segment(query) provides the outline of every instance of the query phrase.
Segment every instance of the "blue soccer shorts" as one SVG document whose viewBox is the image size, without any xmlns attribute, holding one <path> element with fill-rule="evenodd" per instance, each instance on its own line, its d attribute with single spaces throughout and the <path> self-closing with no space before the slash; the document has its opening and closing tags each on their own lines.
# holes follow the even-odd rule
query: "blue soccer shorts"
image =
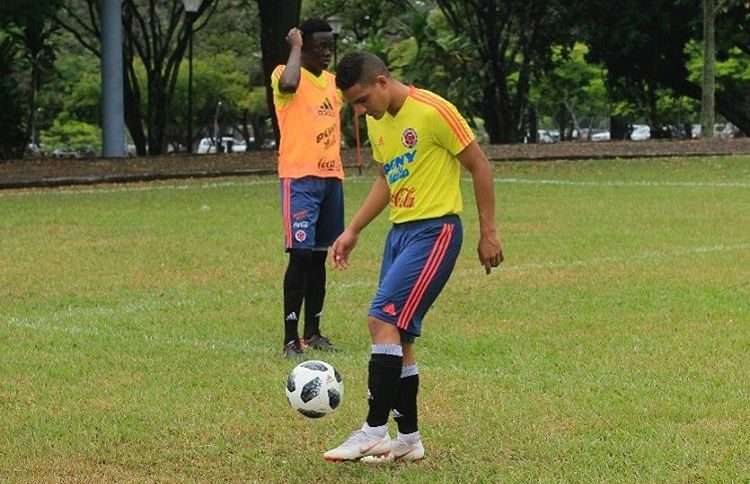
<svg viewBox="0 0 750 484">
<path fill-rule="evenodd" d="M 423 318 L 445 285 L 455 265 L 462 243 L 463 234 L 461 221 L 456 214 L 442 217 L 399 224 L 394 224 L 387 237 L 381 269 L 379 285 L 367 315 L 395 325 L 400 330 L 403 342 L 413 342 L 415 337 L 420 335 Z"/>
<path fill-rule="evenodd" d="M 300 178 L 281 178 L 281 203 L 285 236 L 285 250 L 298 249 L 322 250 L 327 249 L 344 230 L 344 201 L 342 181 L 337 178 L 323 178 L 311 176 Z"/>
</svg>

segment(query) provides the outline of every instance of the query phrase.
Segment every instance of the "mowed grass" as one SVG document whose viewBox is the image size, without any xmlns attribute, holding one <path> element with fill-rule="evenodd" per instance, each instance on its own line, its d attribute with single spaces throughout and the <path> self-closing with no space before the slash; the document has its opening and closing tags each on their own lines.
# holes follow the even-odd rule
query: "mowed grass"
<svg viewBox="0 0 750 484">
<path fill-rule="evenodd" d="M 324 330 L 343 350 L 336 354 L 309 353 L 335 365 L 346 379 L 343 406 L 325 419 L 307 420 L 287 407 L 284 381 L 293 364 L 280 358 L 282 331 L 281 287 L 285 267 L 277 182 L 272 178 L 182 182 L 0 193 L 0 481 L 23 482 L 625 482 L 748 482 L 750 478 L 750 157 L 500 164 L 496 166 L 497 209 L 507 261 L 488 277 L 476 261 L 477 223 L 470 181 L 463 181 L 465 245 L 452 279 L 429 314 L 417 349 L 421 374 L 420 423 L 428 459 L 415 465 L 328 464 L 320 456 L 360 425 L 366 411 L 366 368 L 370 348 L 364 317 L 375 287 L 387 219 L 383 215 L 364 232 L 347 272 L 330 271 Z M 348 218 L 367 194 L 371 177 L 345 184 Z"/>
</svg>

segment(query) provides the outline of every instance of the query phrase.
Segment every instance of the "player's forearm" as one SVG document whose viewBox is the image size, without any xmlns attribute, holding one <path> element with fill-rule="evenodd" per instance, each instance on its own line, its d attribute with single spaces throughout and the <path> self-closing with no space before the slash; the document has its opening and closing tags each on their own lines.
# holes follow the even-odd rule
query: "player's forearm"
<svg viewBox="0 0 750 484">
<path fill-rule="evenodd" d="M 479 219 L 480 231 L 480 235 L 493 235 L 496 233 L 495 210 L 495 200 L 493 175 L 491 167 L 488 161 L 483 167 L 478 165 L 473 173 L 472 171 L 474 190 Z"/>
<path fill-rule="evenodd" d="M 496 233 L 495 214 L 495 203 L 493 171 L 488 159 L 477 143 L 474 141 L 466 147 L 466 149 L 458 155 L 459 160 L 466 169 L 470 172 L 472 177 L 476 202 L 479 216 L 480 230 L 481 235 L 493 235 Z"/>
<path fill-rule="evenodd" d="M 368 195 L 362 205 L 353 218 L 349 225 L 348 229 L 358 234 L 387 207 L 390 201 L 390 192 L 386 181 L 382 176 L 378 176 L 373 185 Z"/>
<path fill-rule="evenodd" d="M 291 49 L 289 57 L 279 80 L 279 90 L 286 93 L 291 93 L 295 92 L 299 84 L 301 76 L 301 47 L 293 46 Z"/>
</svg>

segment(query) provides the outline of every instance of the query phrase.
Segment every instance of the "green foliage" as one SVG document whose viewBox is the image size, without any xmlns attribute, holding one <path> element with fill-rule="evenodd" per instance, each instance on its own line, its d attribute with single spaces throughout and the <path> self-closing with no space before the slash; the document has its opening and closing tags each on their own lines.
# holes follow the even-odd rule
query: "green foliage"
<svg viewBox="0 0 750 484">
<path fill-rule="evenodd" d="M 17 60 L 20 54 L 17 46 L 7 34 L 0 30 L 0 160 L 18 158 L 22 156 L 26 142 L 23 103 L 16 77 Z"/>
<path fill-rule="evenodd" d="M 193 62 L 193 97 L 194 129 L 203 128 L 207 134 L 213 135 L 213 124 L 217 105 L 221 101 L 220 122 L 235 124 L 245 115 L 264 117 L 269 115 L 265 98 L 265 89 L 259 86 L 251 87 L 247 75 L 237 68 L 237 57 L 229 51 L 209 57 L 195 58 Z M 180 128 L 186 125 L 188 94 L 188 75 L 189 65 L 184 61 L 179 72 L 169 117 L 174 120 L 175 125 Z"/>
<path fill-rule="evenodd" d="M 743 82 L 750 83 L 750 54 L 744 52 L 738 47 L 733 47 L 724 52 L 723 59 L 717 59 L 715 66 L 715 71 L 717 88 L 721 89 L 722 81 Z M 688 79 L 696 83 L 700 83 L 702 78 L 703 56 L 702 44 L 697 41 L 691 41 L 684 47 L 688 58 L 687 66 L 689 73 Z"/>
<path fill-rule="evenodd" d="M 539 76 L 530 93 L 531 103 L 536 106 L 544 125 L 551 126 L 561 110 L 565 111 L 580 124 L 587 120 L 587 126 L 598 125 L 608 116 L 609 106 L 608 94 L 605 85 L 606 69 L 598 65 L 586 62 L 585 58 L 588 53 L 588 47 L 581 43 L 576 43 L 571 50 L 558 45 L 552 48 L 551 62 L 553 67 Z"/>
<path fill-rule="evenodd" d="M 41 137 L 43 145 L 50 151 L 56 148 L 66 148 L 78 151 L 99 151 L 101 148 L 101 131 L 97 126 L 62 115 L 55 119 L 52 125 L 49 129 L 42 131 Z"/>
</svg>

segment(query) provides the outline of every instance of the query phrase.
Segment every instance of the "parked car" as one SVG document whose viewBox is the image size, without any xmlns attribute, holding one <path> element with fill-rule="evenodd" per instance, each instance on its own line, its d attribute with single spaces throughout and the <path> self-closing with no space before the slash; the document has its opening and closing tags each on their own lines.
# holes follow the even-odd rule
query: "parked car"
<svg viewBox="0 0 750 484">
<path fill-rule="evenodd" d="M 244 140 L 237 140 L 229 136 L 223 136 L 221 140 L 222 147 L 220 152 L 226 152 L 230 150 L 233 152 L 243 152 L 247 151 L 247 146 Z M 197 154 L 217 153 L 217 147 L 214 141 L 214 138 L 202 138 L 198 145 L 196 152 Z"/>
<path fill-rule="evenodd" d="M 554 143 L 555 141 L 548 131 L 546 130 L 541 129 L 537 131 L 537 142 L 543 144 Z"/>
<path fill-rule="evenodd" d="M 591 140 L 594 141 L 608 141 L 611 139 L 610 132 L 607 130 L 597 130 L 591 133 Z"/>
<path fill-rule="evenodd" d="M 631 127 L 633 128 L 630 135 L 630 139 L 634 141 L 640 141 L 649 140 L 651 137 L 651 128 L 647 125 L 635 124 Z"/>
<path fill-rule="evenodd" d="M 81 158 L 81 153 L 69 147 L 63 147 L 57 147 L 51 152 L 51 156 L 55 158 Z"/>
</svg>

